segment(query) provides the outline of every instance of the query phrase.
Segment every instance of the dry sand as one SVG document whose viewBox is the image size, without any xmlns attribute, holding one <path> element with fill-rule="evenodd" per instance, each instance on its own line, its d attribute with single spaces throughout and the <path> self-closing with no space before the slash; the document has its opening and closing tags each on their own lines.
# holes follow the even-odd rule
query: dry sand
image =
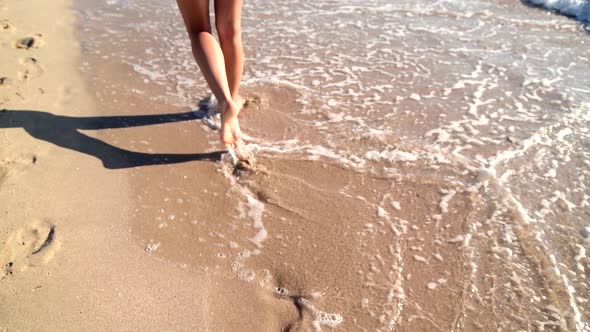
<svg viewBox="0 0 590 332">
<path fill-rule="evenodd" d="M 128 234 L 124 222 L 128 202 L 125 172 L 108 172 L 95 160 L 77 152 L 56 146 L 55 139 L 71 140 L 64 122 L 68 119 L 95 115 L 96 108 L 78 73 L 78 44 L 73 35 L 73 14 L 68 10 L 69 1 L 2 2 L 1 15 L 3 29 L 0 33 L 2 51 L 1 76 L 6 77 L 0 90 L 1 102 L 0 125 L 2 129 L 0 151 L 0 204 L 2 211 L 0 227 L 0 330 L 104 330 L 142 328 L 154 329 L 178 326 L 203 326 L 206 322 L 202 304 L 207 295 L 204 291 L 205 279 L 154 261 L 141 259 L 144 253 L 128 244 Z M 15 47 L 17 40 L 28 37 L 35 38 L 30 48 Z"/>
</svg>

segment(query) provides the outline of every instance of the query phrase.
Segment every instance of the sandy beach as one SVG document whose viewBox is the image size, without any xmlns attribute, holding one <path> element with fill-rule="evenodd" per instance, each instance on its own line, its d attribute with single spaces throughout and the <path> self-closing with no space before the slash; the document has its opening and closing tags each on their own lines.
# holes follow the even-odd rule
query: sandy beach
<svg viewBox="0 0 590 332">
<path fill-rule="evenodd" d="M 133 212 L 130 206 L 129 170 L 114 171 L 102 166 L 100 149 L 116 149 L 105 144 L 95 144 L 89 132 L 82 132 L 89 123 L 100 123 L 100 107 L 79 74 L 79 44 L 74 34 L 74 18 L 69 1 L 5 2 L 1 3 L 2 29 L 0 33 L 2 56 L 1 116 L 0 203 L 2 211 L 0 230 L 2 245 L 0 249 L 0 331 L 110 330 L 224 330 L 216 328 L 222 320 L 229 331 L 234 326 L 253 327 L 262 317 L 250 319 L 248 314 L 252 307 L 280 309 L 266 296 L 255 289 L 245 288 L 236 281 L 216 278 L 147 256 L 142 246 L 134 245 L 129 232 L 129 217 Z M 240 300 L 241 307 L 229 299 L 211 295 L 220 293 L 230 294 L 238 291 L 249 295 Z M 23 48 L 19 42 L 25 38 L 32 38 Z M 114 162 L 120 157 L 107 150 Z"/>
<path fill-rule="evenodd" d="M 211 95 L 190 54 L 190 46 L 174 3 L 139 0 L 60 0 L 49 2 L 0 1 L 0 331 L 326 331 L 587 331 L 590 317 L 587 250 L 590 244 L 589 98 L 586 45 L 589 36 L 579 22 L 506 0 L 496 4 L 443 2 L 435 4 L 377 1 L 366 4 L 320 1 L 299 6 L 291 2 L 258 0 L 244 4 L 246 68 L 242 90 L 246 103 L 240 117 L 250 162 L 234 164 L 219 142 Z"/>
</svg>

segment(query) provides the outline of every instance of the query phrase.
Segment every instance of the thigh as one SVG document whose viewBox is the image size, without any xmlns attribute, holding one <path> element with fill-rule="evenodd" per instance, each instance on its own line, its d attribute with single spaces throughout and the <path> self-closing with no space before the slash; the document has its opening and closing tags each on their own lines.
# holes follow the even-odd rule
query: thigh
<svg viewBox="0 0 590 332">
<path fill-rule="evenodd" d="M 241 27 L 241 22 L 242 0 L 214 0 L 215 13 L 216 25 L 219 27 L 220 24 L 228 25 L 236 27 Z"/>
<path fill-rule="evenodd" d="M 176 0 L 185 24 L 188 33 L 191 34 L 205 31 L 207 32 L 211 32 L 210 16 L 209 11 L 209 0 Z"/>
</svg>

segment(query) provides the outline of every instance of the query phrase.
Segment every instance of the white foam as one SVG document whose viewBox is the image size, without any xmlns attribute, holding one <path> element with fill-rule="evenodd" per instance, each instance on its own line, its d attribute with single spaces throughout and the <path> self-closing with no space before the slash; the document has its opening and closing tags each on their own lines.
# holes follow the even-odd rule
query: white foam
<svg viewBox="0 0 590 332">
<path fill-rule="evenodd" d="M 160 243 L 159 242 L 157 243 L 149 242 L 145 247 L 145 252 L 149 254 L 150 254 L 156 251 L 160 247 Z"/>
<path fill-rule="evenodd" d="M 262 221 L 263 214 L 264 210 L 264 204 L 250 195 L 247 196 L 247 204 L 249 208 L 248 215 L 253 221 L 253 227 L 257 230 L 257 234 L 249 240 L 259 248 L 263 247 L 262 246 L 262 242 L 266 240 L 268 236 L 268 233 Z"/>
<path fill-rule="evenodd" d="M 513 253 L 513 252 L 510 248 L 501 246 L 496 246 L 492 247 L 492 252 L 493 252 L 500 255 L 504 258 L 508 258 L 512 257 Z"/>
<path fill-rule="evenodd" d="M 316 318 L 313 323 L 316 326 L 327 326 L 331 328 L 334 328 L 341 324 L 343 320 L 343 317 L 339 314 L 331 313 L 327 313 L 320 311 L 316 313 Z"/>
<path fill-rule="evenodd" d="M 380 152 L 376 151 L 370 151 L 365 154 L 365 158 L 369 160 L 376 160 L 374 161 L 386 160 L 393 163 L 400 161 L 405 162 L 412 162 L 418 159 L 417 155 L 409 152 L 398 150 L 385 150 Z"/>
<path fill-rule="evenodd" d="M 459 243 L 464 241 L 465 237 L 465 235 L 457 235 L 457 236 L 453 238 L 448 240 L 447 242 L 452 243 Z"/>
<path fill-rule="evenodd" d="M 377 216 L 381 218 L 387 218 L 389 215 L 389 213 L 384 209 L 380 206 L 378 206 L 377 209 Z"/>
<path fill-rule="evenodd" d="M 419 101 L 421 100 L 421 96 L 415 93 L 412 93 L 409 97 L 409 99 L 416 100 L 414 101 Z"/>
<path fill-rule="evenodd" d="M 568 127 L 568 128 L 563 129 L 559 131 L 556 135 L 557 139 L 561 141 L 563 141 L 566 136 L 573 134 L 573 133 L 572 129 Z"/>
<path fill-rule="evenodd" d="M 414 260 L 419 262 L 426 263 L 428 262 L 426 258 L 423 257 L 418 255 L 414 255 L 413 258 Z"/>
<path fill-rule="evenodd" d="M 335 328 L 343 322 L 343 318 L 340 314 L 334 313 L 329 313 L 322 311 L 318 309 L 308 300 L 304 298 L 299 298 L 298 301 L 302 306 L 311 312 L 314 316 L 314 320 L 312 324 L 316 330 L 320 331 L 322 326 L 326 326 L 330 328 Z"/>
<path fill-rule="evenodd" d="M 454 190 L 450 190 L 444 194 L 446 194 L 446 195 L 442 197 L 442 198 L 439 204 L 440 209 L 443 214 L 448 213 L 448 209 L 449 203 L 456 193 L 456 191 Z"/>
<path fill-rule="evenodd" d="M 145 76 L 154 83 L 158 83 L 161 80 L 166 77 L 166 74 L 161 73 L 154 70 L 146 67 L 146 66 L 135 63 L 132 63 L 128 62 L 129 65 L 138 73 Z"/>
<path fill-rule="evenodd" d="M 563 283 L 565 289 L 567 294 L 570 306 L 573 312 L 574 319 L 576 326 L 576 331 L 586 331 L 590 329 L 590 325 L 582 320 L 582 316 L 579 308 L 576 302 L 575 289 L 571 284 L 567 277 L 558 267 L 557 261 L 554 254 L 550 254 L 549 258 L 553 266 L 553 270 L 557 277 L 559 277 Z"/>
</svg>

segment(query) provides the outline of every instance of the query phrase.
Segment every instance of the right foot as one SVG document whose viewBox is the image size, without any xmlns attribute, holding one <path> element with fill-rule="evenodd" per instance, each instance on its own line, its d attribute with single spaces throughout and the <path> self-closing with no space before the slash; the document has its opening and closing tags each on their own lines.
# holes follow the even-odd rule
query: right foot
<svg viewBox="0 0 590 332">
<path fill-rule="evenodd" d="M 233 103 L 231 104 L 224 103 L 220 103 L 221 123 L 221 128 L 220 137 L 222 142 L 226 147 L 230 148 L 234 148 L 241 143 L 241 132 L 238 119 L 238 114 L 240 110 L 241 105 Z"/>
</svg>

